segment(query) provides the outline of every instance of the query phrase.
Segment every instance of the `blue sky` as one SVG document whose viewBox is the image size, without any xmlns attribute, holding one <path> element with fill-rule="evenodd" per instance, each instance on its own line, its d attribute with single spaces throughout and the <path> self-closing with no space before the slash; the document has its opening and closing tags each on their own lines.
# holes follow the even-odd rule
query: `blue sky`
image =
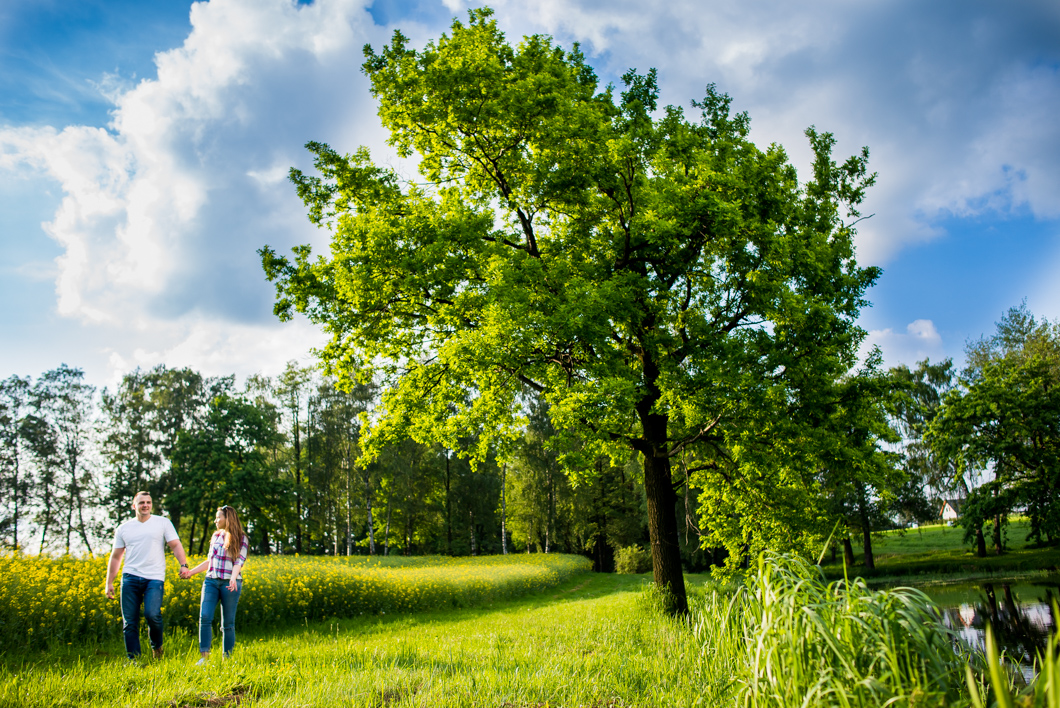
<svg viewBox="0 0 1060 708">
<path fill-rule="evenodd" d="M 255 250 L 266 243 L 282 250 L 301 241 L 324 245 L 325 235 L 311 228 L 285 177 L 288 166 L 308 167 L 303 144 L 313 138 L 347 152 L 366 144 L 381 161 L 400 164 L 387 147 L 359 66 L 363 44 L 381 45 L 399 27 L 418 45 L 438 35 L 470 6 L 461 0 L 314 0 L 127 1 L 0 0 L 0 295 L 5 305 L 0 311 L 0 375 L 36 375 L 63 362 L 84 368 L 90 381 L 107 386 L 136 366 L 192 366 L 208 374 L 278 373 L 288 359 L 304 360 L 321 335 L 305 322 L 277 323 Z M 663 102 L 687 106 L 713 81 L 751 115 L 754 140 L 783 144 L 800 170 L 810 157 L 801 132 L 810 125 L 836 133 L 842 155 L 869 146 L 880 183 L 869 195 L 858 243 L 860 261 L 885 269 L 860 322 L 891 364 L 961 356 L 966 341 L 988 333 L 1004 310 L 1023 301 L 1038 315 L 1060 319 L 1060 51 L 1060 5 L 1054 2 L 898 1 L 884 3 L 676 0 L 656 4 L 630 0 L 509 0 L 492 4 L 509 38 L 545 32 L 566 46 L 579 41 L 604 82 L 615 81 L 627 68 L 658 68 Z"/>
</svg>

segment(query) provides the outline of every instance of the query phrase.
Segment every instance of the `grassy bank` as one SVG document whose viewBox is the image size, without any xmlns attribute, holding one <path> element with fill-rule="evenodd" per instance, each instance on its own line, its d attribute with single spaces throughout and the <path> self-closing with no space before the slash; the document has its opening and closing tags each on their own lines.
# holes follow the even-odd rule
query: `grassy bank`
<svg viewBox="0 0 1060 708">
<path fill-rule="evenodd" d="M 889 531 L 873 535 L 875 570 L 869 570 L 864 565 L 860 545 L 855 543 L 855 565 L 850 572 L 877 582 L 903 580 L 911 582 L 930 579 L 936 576 L 963 576 L 968 578 L 1021 577 L 1032 574 L 1054 573 L 1060 571 L 1060 547 L 1036 547 L 1028 543 L 1029 524 L 1023 519 L 1014 519 L 1006 528 L 1006 551 L 997 556 L 990 547 L 987 557 L 977 558 L 973 547 L 963 542 L 964 529 L 941 524 L 905 530 Z M 844 574 L 841 555 L 834 561 L 825 562 L 824 567 L 827 577 L 840 578 Z"/>
</svg>

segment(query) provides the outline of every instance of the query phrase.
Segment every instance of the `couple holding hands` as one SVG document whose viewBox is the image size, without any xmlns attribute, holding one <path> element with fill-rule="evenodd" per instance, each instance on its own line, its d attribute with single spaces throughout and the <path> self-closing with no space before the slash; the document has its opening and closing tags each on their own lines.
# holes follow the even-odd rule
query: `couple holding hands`
<svg viewBox="0 0 1060 708">
<path fill-rule="evenodd" d="M 186 579 L 205 571 L 200 601 L 199 635 L 200 665 L 206 663 L 212 646 L 212 623 L 218 604 L 221 608 L 221 628 L 224 656 L 230 656 L 235 644 L 235 617 L 242 586 L 241 572 L 247 557 L 249 543 L 235 508 L 225 505 L 217 510 L 214 521 L 217 529 L 211 539 L 207 559 L 193 568 L 188 567 L 186 555 L 173 524 L 165 517 L 152 515 L 152 499 L 150 493 L 141 491 L 135 494 L 132 505 L 137 517 L 120 525 L 115 533 L 106 582 L 106 596 L 115 598 L 114 582 L 124 555 L 120 594 L 125 646 L 129 659 L 140 656 L 139 619 L 141 604 L 148 628 L 151 647 L 156 658 L 162 657 L 162 619 L 161 612 L 165 573 L 165 546 L 169 546 L 180 565 L 180 578 Z"/>
</svg>

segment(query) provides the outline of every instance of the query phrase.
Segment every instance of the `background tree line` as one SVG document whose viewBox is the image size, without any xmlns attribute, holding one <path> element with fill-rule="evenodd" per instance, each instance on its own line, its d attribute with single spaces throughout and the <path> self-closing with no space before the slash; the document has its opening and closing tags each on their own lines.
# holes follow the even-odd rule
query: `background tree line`
<svg viewBox="0 0 1060 708">
<path fill-rule="evenodd" d="M 360 436 L 364 418 L 376 402 L 377 391 L 365 385 L 346 392 L 313 369 L 290 364 L 279 377 L 252 376 L 239 389 L 233 377 L 206 377 L 193 370 L 158 367 L 125 375 L 116 389 L 99 391 L 84 382 L 83 372 L 64 365 L 33 380 L 13 375 L 0 383 L 0 544 L 30 552 L 99 552 L 108 548 L 112 527 L 129 516 L 129 499 L 142 488 L 154 495 L 157 509 L 171 518 L 190 552 L 203 552 L 211 532 L 213 511 L 226 502 L 240 508 L 258 553 L 353 554 L 479 554 L 528 551 L 580 553 L 593 556 L 602 569 L 612 568 L 614 548 L 644 542 L 646 534 L 636 471 L 600 460 L 600 479 L 575 487 L 548 446 L 552 433 L 539 401 L 522 440 L 501 465 L 493 455 L 473 468 L 462 450 L 404 440 L 388 445 L 369 463 L 362 459 Z"/>
<path fill-rule="evenodd" d="M 151 491 L 192 552 L 205 551 L 214 508 L 227 502 L 242 510 L 258 553 L 470 555 L 511 552 L 563 552 L 589 555 L 598 570 L 612 570 L 617 549 L 648 543 L 641 461 L 594 457 L 590 475 L 563 462 L 577 442 L 555 434 L 545 400 L 527 392 L 525 425 L 513 448 L 492 451 L 474 467 L 468 459 L 480 441 L 465 438 L 452 448 L 401 439 L 385 443 L 370 461 L 362 452 L 362 429 L 379 400 L 379 391 L 364 384 L 345 391 L 316 370 L 291 363 L 279 377 L 251 376 L 240 389 L 232 377 L 206 377 L 195 371 L 162 367 L 128 373 L 114 391 L 85 384 L 82 371 L 63 365 L 34 379 L 12 376 L 0 382 L 0 544 L 30 552 L 98 552 L 107 548 L 112 527 L 129 516 L 130 496 L 139 489 Z M 708 446 L 690 446 L 674 459 L 682 561 L 687 570 L 746 561 L 759 547 L 819 547 L 823 534 L 838 527 L 838 546 L 853 564 L 855 543 L 862 548 L 861 563 L 873 567 L 872 532 L 937 519 L 942 498 L 964 499 L 962 523 L 979 553 L 1004 551 L 1003 527 L 1013 512 L 1028 515 L 1036 542 L 1054 545 L 1060 537 L 1060 387 L 1060 324 L 1037 320 L 1023 305 L 1006 312 L 993 335 L 969 343 L 965 370 L 957 372 L 950 360 L 882 370 L 878 354 L 824 392 L 814 434 L 784 437 L 783 421 L 762 421 L 758 433 L 768 444 L 740 451 L 774 473 L 731 483 L 732 458 Z"/>
</svg>

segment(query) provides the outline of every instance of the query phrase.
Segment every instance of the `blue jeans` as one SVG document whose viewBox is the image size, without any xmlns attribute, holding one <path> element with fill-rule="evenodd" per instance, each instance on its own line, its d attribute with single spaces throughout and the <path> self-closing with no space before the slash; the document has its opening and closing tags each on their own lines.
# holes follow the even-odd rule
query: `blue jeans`
<svg viewBox="0 0 1060 708">
<path fill-rule="evenodd" d="M 140 606 L 143 605 L 144 615 L 149 631 L 149 639 L 152 649 L 157 650 L 162 649 L 163 635 L 163 623 L 161 611 L 163 596 L 164 582 L 160 580 L 153 580 L 130 574 L 122 574 L 120 595 L 123 624 L 123 632 L 125 647 L 129 657 L 134 658 L 140 655 L 141 651 L 139 628 Z"/>
<path fill-rule="evenodd" d="M 201 595 L 199 627 L 199 652 L 209 652 L 212 644 L 212 623 L 218 603 L 221 608 L 221 626 L 223 649 L 226 656 L 232 652 L 235 642 L 235 620 L 238 602 L 243 582 L 242 578 L 237 580 L 237 590 L 233 592 L 228 589 L 229 579 L 224 579 L 206 577 L 203 583 Z"/>
</svg>

